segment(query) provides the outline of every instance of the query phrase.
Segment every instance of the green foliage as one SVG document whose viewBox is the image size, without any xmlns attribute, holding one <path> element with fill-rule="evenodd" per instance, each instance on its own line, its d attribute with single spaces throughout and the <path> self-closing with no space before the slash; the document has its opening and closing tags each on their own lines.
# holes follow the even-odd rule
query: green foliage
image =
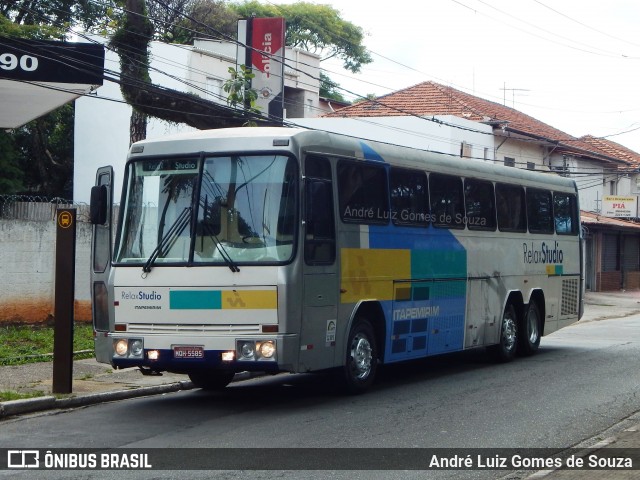
<svg viewBox="0 0 640 480">
<path fill-rule="evenodd" d="M 52 360 L 54 328 L 43 326 L 21 325 L 23 326 L 6 326 L 0 327 L 0 343 L 3 347 L 0 351 L 0 365 L 15 365 Z M 93 350 L 94 346 L 92 325 L 87 324 L 75 324 L 74 329 L 74 340 L 73 351 Z"/>
<path fill-rule="evenodd" d="M 165 0 L 161 2 L 152 1 L 147 3 L 150 18 L 154 25 L 154 39 L 169 43 L 192 44 L 194 38 L 235 39 L 237 28 L 237 14 L 229 8 L 224 0 Z"/>
<path fill-rule="evenodd" d="M 149 44 L 153 35 L 153 26 L 148 17 L 145 0 L 133 0 L 132 13 L 123 15 L 118 22 L 118 27 L 111 39 L 111 45 L 118 53 L 120 58 L 121 74 L 129 78 L 144 82 L 150 83 L 149 66 Z M 123 83 L 120 88 L 127 102 L 133 105 L 137 103 L 133 89 L 127 89 Z"/>
<path fill-rule="evenodd" d="M 59 28 L 54 26 L 37 24 L 35 25 L 22 25 L 15 23 L 4 15 L 0 13 L 0 36 L 36 39 L 56 39 L 64 37 L 64 32 Z"/>
<path fill-rule="evenodd" d="M 35 398 L 44 396 L 44 392 L 40 391 L 19 393 L 14 391 L 0 391 L 0 402 L 25 399 Z"/>
<path fill-rule="evenodd" d="M 0 195 L 14 194 L 24 189 L 23 178 L 23 173 L 20 167 L 19 153 L 11 135 L 4 131 L 0 131 Z"/>
<path fill-rule="evenodd" d="M 68 104 L 13 131 L 11 135 L 17 154 L 17 163 L 22 171 L 24 188 L 28 191 L 51 197 L 71 198 L 72 194 L 73 162 L 73 143 L 74 109 L 73 104 Z"/>
<path fill-rule="evenodd" d="M 286 45 L 296 47 L 325 56 L 324 60 L 334 57 L 343 59 L 343 68 L 355 73 L 360 72 L 361 66 L 373 62 L 371 57 L 362 43 L 364 38 L 363 29 L 341 18 L 339 11 L 328 5 L 319 5 L 306 2 L 300 2 L 284 5 L 262 4 L 255 0 L 250 0 L 243 3 L 229 5 L 242 17 L 249 17 L 254 15 L 258 17 L 284 17 L 286 21 Z"/>
<path fill-rule="evenodd" d="M 239 71 L 230 66 L 228 70 L 230 77 L 223 85 L 223 90 L 228 94 L 227 103 L 232 106 L 247 106 L 254 107 L 257 99 L 257 92 L 250 88 L 251 80 L 256 77 L 246 65 L 241 65 Z"/>
<path fill-rule="evenodd" d="M 335 100 L 341 102 L 347 102 L 343 96 L 340 92 L 340 88 L 338 84 L 330 79 L 327 75 L 320 71 L 320 85 L 319 96 L 325 98 Z"/>
<path fill-rule="evenodd" d="M 223 85 L 223 90 L 228 94 L 227 103 L 233 107 L 244 107 L 247 112 L 260 115 L 260 110 L 256 105 L 258 94 L 255 89 L 250 88 L 251 80 L 256 76 L 245 65 L 241 65 L 239 71 L 230 66 L 228 70 L 230 77 Z M 255 126 L 255 122 L 248 122 L 248 126 Z"/>
<path fill-rule="evenodd" d="M 23 38 L 46 39 L 64 39 L 67 35 L 67 27 L 80 24 L 84 30 L 89 30 L 103 23 L 108 11 L 121 0 L 102 0 L 98 2 L 91 0 L 60 0 L 50 1 L 10 0 L 0 0 L 0 35 L 16 36 Z"/>
</svg>

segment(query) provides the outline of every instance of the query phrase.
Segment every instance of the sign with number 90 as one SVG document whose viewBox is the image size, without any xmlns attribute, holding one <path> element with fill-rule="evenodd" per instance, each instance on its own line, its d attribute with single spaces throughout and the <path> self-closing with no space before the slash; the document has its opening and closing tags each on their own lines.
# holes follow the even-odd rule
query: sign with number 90
<svg viewBox="0 0 640 480">
<path fill-rule="evenodd" d="M 9 53 L 4 53 L 0 55 L 0 69 L 7 70 L 14 70 L 19 67 L 23 71 L 31 72 L 37 70 L 38 66 L 38 58 L 28 55 L 23 55 L 18 58 L 16 55 Z"/>
</svg>

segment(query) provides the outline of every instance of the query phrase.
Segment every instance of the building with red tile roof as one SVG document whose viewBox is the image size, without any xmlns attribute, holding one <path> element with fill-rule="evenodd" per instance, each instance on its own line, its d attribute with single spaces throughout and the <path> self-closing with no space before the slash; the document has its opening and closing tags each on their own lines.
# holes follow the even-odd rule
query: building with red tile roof
<svg viewBox="0 0 640 480">
<path fill-rule="evenodd" d="M 607 218 L 600 214 L 605 195 L 625 195 L 635 197 L 640 191 L 637 173 L 640 167 L 640 155 L 617 143 L 590 135 L 575 137 L 517 110 L 435 82 L 427 81 L 372 100 L 365 100 L 328 114 L 324 117 L 358 119 L 371 121 L 372 117 L 408 117 L 436 121 L 445 116 L 456 117 L 490 126 L 493 132 L 490 145 L 493 156 L 478 159 L 523 168 L 551 171 L 573 177 L 576 182 L 583 211 L 582 222 L 586 240 L 586 287 L 595 290 L 640 289 L 640 224 L 630 219 Z M 460 147 L 460 156 L 469 156 L 471 162 L 479 157 L 463 154 L 472 147 L 463 141 Z"/>
</svg>

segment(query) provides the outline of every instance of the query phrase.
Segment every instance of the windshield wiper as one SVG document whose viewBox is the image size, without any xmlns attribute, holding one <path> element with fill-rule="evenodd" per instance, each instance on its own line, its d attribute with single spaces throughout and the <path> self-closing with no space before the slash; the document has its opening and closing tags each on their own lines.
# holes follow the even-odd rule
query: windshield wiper
<svg viewBox="0 0 640 480">
<path fill-rule="evenodd" d="M 190 206 L 184 208 L 184 209 L 173 222 L 170 227 L 160 240 L 143 267 L 143 272 L 147 273 L 150 272 L 155 261 L 158 257 L 161 251 L 174 242 L 177 237 L 183 232 L 187 225 L 189 225 L 191 218 L 192 207 Z"/>
<path fill-rule="evenodd" d="M 240 271 L 239 267 L 233 260 L 221 242 L 216 235 L 212 232 L 213 228 L 212 226 L 206 223 L 202 223 L 203 231 L 212 238 L 217 249 L 223 259 L 232 272 L 236 273 Z"/>
</svg>

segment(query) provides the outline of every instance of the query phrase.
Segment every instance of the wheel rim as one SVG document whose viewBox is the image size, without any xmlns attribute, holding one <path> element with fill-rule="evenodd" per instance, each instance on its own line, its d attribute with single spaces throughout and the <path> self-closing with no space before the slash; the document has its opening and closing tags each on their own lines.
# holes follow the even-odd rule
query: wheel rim
<svg viewBox="0 0 640 480">
<path fill-rule="evenodd" d="M 539 325 L 537 312 L 530 308 L 527 316 L 528 338 L 530 343 L 535 344 L 539 337 L 539 329 L 538 325 Z"/>
<path fill-rule="evenodd" d="M 515 348 L 516 340 L 516 323 L 514 318 L 509 314 L 505 314 L 503 321 L 503 340 L 504 346 L 507 351 L 511 351 Z"/>
<path fill-rule="evenodd" d="M 372 357 L 373 359 L 371 344 L 366 336 L 359 332 L 352 340 L 350 354 L 352 360 L 351 363 L 351 370 L 354 377 L 359 380 L 367 379 L 371 371 Z"/>
</svg>

